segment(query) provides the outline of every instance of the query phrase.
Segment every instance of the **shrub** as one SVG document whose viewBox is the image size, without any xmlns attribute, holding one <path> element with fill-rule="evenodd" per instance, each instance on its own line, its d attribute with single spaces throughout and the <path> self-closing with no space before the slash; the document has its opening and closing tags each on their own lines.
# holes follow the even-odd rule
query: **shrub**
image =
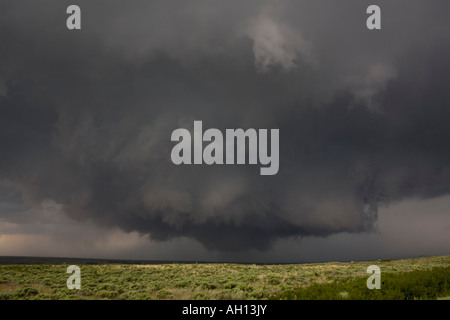
<svg viewBox="0 0 450 320">
<path fill-rule="evenodd" d="M 277 285 L 281 283 L 280 277 L 277 276 L 272 274 L 267 277 L 267 280 L 268 284 L 273 285 Z"/>
<path fill-rule="evenodd" d="M 253 287 L 247 284 L 243 283 L 241 283 L 240 285 L 239 283 L 238 289 L 239 289 L 245 292 L 251 292 L 255 289 Z"/>
<path fill-rule="evenodd" d="M 256 299 L 260 299 L 265 297 L 265 293 L 264 290 L 260 289 L 256 289 L 258 290 L 254 290 L 251 294 L 250 292 L 250 296 Z"/>
<path fill-rule="evenodd" d="M 8 293 L 0 293 L 0 300 L 9 300 L 13 299 L 13 295 Z"/>
<path fill-rule="evenodd" d="M 200 288 L 203 289 L 211 290 L 217 288 L 217 285 L 213 283 L 209 282 L 204 282 L 200 284 Z"/>
<path fill-rule="evenodd" d="M 173 285 L 174 285 L 175 288 L 184 288 L 189 286 L 191 282 L 188 280 L 178 280 L 176 281 L 175 281 Z"/>
<path fill-rule="evenodd" d="M 227 282 L 224 286 L 225 289 L 232 289 L 238 286 L 237 285 L 235 282 Z"/>
<path fill-rule="evenodd" d="M 159 291 L 157 295 L 157 298 L 162 299 L 167 299 L 173 297 L 173 296 L 172 292 L 169 291 L 165 289 L 163 289 Z"/>
<path fill-rule="evenodd" d="M 207 293 L 201 292 L 196 292 L 192 297 L 193 300 L 208 300 L 209 298 L 210 297 L 205 294 Z"/>
<path fill-rule="evenodd" d="M 14 293 L 14 297 L 17 298 L 21 298 L 30 297 L 39 294 L 39 291 L 36 289 L 32 287 L 25 287 L 17 289 Z"/>
<path fill-rule="evenodd" d="M 118 293 L 119 292 L 115 291 L 105 290 L 101 290 L 97 292 L 97 295 L 100 297 L 111 299 L 115 299 L 113 298 L 117 297 Z"/>
</svg>

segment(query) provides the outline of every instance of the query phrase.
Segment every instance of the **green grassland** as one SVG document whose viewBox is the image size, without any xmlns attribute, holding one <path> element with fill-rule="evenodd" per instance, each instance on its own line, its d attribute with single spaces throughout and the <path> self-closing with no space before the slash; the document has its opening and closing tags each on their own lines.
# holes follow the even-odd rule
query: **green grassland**
<svg viewBox="0 0 450 320">
<path fill-rule="evenodd" d="M 363 262 L 336 262 L 309 264 L 259 265 L 243 264 L 112 264 L 79 264 L 81 271 L 81 289 L 69 290 L 65 284 L 70 275 L 66 273 L 67 264 L 5 265 L 0 265 L 0 300 L 19 299 L 116 299 L 134 300 L 157 299 L 319 299 L 434 299 L 450 297 L 450 256 L 411 259 L 367 261 Z M 381 290 L 368 290 L 365 282 L 369 276 L 366 272 L 367 267 L 374 264 L 381 268 Z"/>
</svg>

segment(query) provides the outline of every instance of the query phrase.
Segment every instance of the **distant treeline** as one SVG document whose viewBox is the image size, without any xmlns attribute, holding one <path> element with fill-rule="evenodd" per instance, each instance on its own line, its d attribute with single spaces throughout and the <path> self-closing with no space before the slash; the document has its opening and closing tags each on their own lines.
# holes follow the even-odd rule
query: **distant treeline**
<svg viewBox="0 0 450 320">
<path fill-rule="evenodd" d="M 194 261 L 162 260 L 143 260 L 121 259 L 109 259 L 87 258 L 59 257 L 37 257 L 15 256 L 0 256 L 0 265 L 62 265 L 66 264 L 70 265 L 72 264 L 79 265 L 92 265 L 115 264 L 148 265 L 163 264 L 212 264 L 233 263 L 237 263 L 232 261 L 226 262 Z M 239 264 L 272 265 L 276 263 L 241 263 Z"/>
<path fill-rule="evenodd" d="M 133 260 L 111 259 L 82 258 L 58 257 L 30 257 L 8 256 L 0 256 L 0 265 L 37 265 L 41 264 L 48 265 L 71 264 L 78 264 L 82 265 L 87 264 L 97 265 L 106 264 L 157 264 L 180 263 L 198 263 L 196 262 L 167 261 L 147 260 Z"/>
</svg>

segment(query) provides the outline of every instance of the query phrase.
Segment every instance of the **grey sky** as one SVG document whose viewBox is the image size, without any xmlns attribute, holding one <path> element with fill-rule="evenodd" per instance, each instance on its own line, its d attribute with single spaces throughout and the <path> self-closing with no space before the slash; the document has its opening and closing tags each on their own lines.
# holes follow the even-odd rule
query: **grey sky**
<svg viewBox="0 0 450 320">
<path fill-rule="evenodd" d="M 82 31 L 68 31 L 65 25 L 67 1 L 0 1 L 0 193 L 0 254 L 131 257 L 197 260 L 300 261 L 439 254 L 448 254 L 450 173 L 450 153 L 447 148 L 450 137 L 450 40 L 448 16 L 450 3 L 441 1 L 376 1 L 382 9 L 382 30 L 370 31 L 365 28 L 367 1 L 127 1 L 78 1 L 82 11 Z M 280 130 L 280 172 L 274 176 L 260 176 L 256 166 L 174 166 L 170 160 L 172 130 L 182 127 L 192 130 L 193 120 L 202 120 L 205 128 L 272 128 Z"/>
</svg>

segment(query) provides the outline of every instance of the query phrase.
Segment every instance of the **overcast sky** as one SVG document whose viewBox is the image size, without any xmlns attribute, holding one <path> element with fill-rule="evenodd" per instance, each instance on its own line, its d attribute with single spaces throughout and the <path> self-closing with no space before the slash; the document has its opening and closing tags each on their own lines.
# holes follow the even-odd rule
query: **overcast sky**
<svg viewBox="0 0 450 320">
<path fill-rule="evenodd" d="M 14 255 L 255 262 L 290 262 L 392 258 L 450 254 L 450 29 L 448 1 L 331 1 L 137 1 L 0 1 L 0 255 Z M 171 160 L 171 133 L 178 128 L 193 129 L 193 120 L 202 120 L 204 129 L 280 129 L 280 171 L 274 176 L 260 176 L 259 165 L 174 165 Z M 366 9 L 371 3 L 381 6 L 382 30 L 366 29 Z M 81 6 L 81 30 L 66 29 L 66 9 L 71 3 Z"/>
</svg>

